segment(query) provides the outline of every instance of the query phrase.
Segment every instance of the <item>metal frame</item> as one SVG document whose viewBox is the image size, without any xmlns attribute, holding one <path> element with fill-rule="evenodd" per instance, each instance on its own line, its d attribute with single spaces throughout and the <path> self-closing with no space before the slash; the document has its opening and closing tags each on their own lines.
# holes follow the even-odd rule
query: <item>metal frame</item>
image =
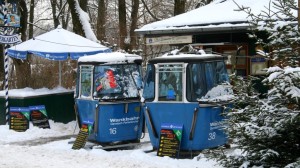
<svg viewBox="0 0 300 168">
<path fill-rule="evenodd" d="M 181 102 L 186 103 L 188 102 L 186 98 L 186 68 L 188 64 L 189 63 L 178 62 L 174 62 L 176 63 L 160 63 L 154 64 L 155 70 L 155 81 L 158 81 L 156 82 L 155 83 L 155 96 L 153 102 L 160 103 L 158 102 L 165 103 L 165 102 L 172 103 L 176 103 Z M 171 71 L 174 72 L 182 72 L 182 100 L 180 101 L 160 101 L 158 100 L 159 96 L 159 73 L 162 72 L 167 72 L 165 71 L 159 71 L 159 66 L 162 65 L 182 65 L 182 71 Z"/>
<path fill-rule="evenodd" d="M 78 92 L 79 92 L 78 94 L 78 98 L 83 99 L 93 99 L 93 87 L 94 83 L 93 81 L 94 73 L 93 75 L 94 67 L 93 65 L 80 65 L 79 68 L 80 68 L 79 71 L 80 76 L 79 77 L 79 82 L 78 80 L 79 85 Z M 82 68 L 83 66 L 90 67 L 91 67 L 92 71 L 91 72 L 91 88 L 90 92 L 91 90 L 91 95 L 88 97 L 82 97 L 81 91 L 82 89 L 81 78 L 82 80 L 82 75 L 81 71 L 82 73 Z"/>
</svg>

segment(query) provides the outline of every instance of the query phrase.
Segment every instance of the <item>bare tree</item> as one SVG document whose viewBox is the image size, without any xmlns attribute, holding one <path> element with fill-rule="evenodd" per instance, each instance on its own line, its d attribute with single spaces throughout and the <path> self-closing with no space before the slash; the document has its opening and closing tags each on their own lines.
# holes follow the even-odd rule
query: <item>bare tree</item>
<svg viewBox="0 0 300 168">
<path fill-rule="evenodd" d="M 57 0 L 50 0 L 52 8 L 52 12 L 54 24 L 55 29 L 60 23 L 59 24 L 59 19 L 56 13 L 58 12 L 56 12 L 57 6 Z"/>
<path fill-rule="evenodd" d="M 30 0 L 30 7 L 29 20 L 29 24 L 30 22 L 29 27 L 29 35 L 28 35 L 30 40 L 32 37 L 33 39 L 33 28 L 34 14 L 35 0 Z M 27 11 L 27 8 L 26 9 Z"/>
<path fill-rule="evenodd" d="M 75 33 L 85 37 L 85 33 L 84 32 L 82 23 L 80 21 L 79 14 L 78 14 L 76 9 L 78 6 L 76 8 L 76 6 L 78 2 L 77 0 L 67 0 L 67 2 L 68 2 L 71 13 L 73 26 L 73 30 Z"/>
<path fill-rule="evenodd" d="M 186 0 L 175 0 L 174 9 L 174 16 L 185 12 L 185 8 Z"/>
<path fill-rule="evenodd" d="M 126 18 L 126 4 L 125 0 L 118 0 L 119 4 L 119 10 L 118 8 L 119 14 L 119 29 L 120 43 L 119 41 L 120 45 L 120 49 L 122 49 L 127 50 L 125 40 L 127 36 L 127 28 L 126 23 L 127 25 Z"/>
<path fill-rule="evenodd" d="M 105 0 L 99 0 L 98 6 L 98 10 L 97 25 L 97 38 L 101 41 L 106 41 L 105 37 L 105 33 L 106 17 L 106 11 Z"/>
<path fill-rule="evenodd" d="M 13 59 L 16 70 L 16 77 L 17 79 L 15 80 L 17 89 L 18 88 L 22 88 L 26 87 L 31 86 L 31 74 L 30 61 L 30 57 L 28 57 L 27 60 L 21 61 L 23 60 L 15 59 L 14 60 Z M 21 15 L 20 21 L 21 29 L 20 27 L 21 37 L 22 41 L 26 41 L 27 37 L 26 35 L 27 27 L 28 12 L 25 0 L 20 0 L 19 3 L 19 8 Z M 32 0 L 30 1 L 34 3 L 34 0 Z"/>
<path fill-rule="evenodd" d="M 136 41 L 136 36 L 134 30 L 139 27 L 152 22 L 165 19 L 174 16 L 174 11 L 175 1 L 171 0 L 164 1 L 158 0 L 141 0 L 137 3 L 133 0 L 120 0 L 125 1 L 123 8 L 123 12 L 119 13 L 120 9 L 122 12 L 122 2 L 119 0 L 89 0 L 88 8 L 89 14 L 92 19 L 92 25 L 95 25 L 94 28 L 97 34 L 98 39 L 102 41 L 108 42 L 110 44 L 115 44 L 120 45 L 120 48 L 128 51 L 127 49 L 131 50 L 137 48 L 141 48 L 134 46 L 140 41 Z M 200 0 L 184 0 L 180 3 L 185 2 L 185 10 L 190 10 L 195 9 L 196 5 Z M 126 27 L 124 23 L 122 27 L 122 22 L 126 23 Z M 125 39 L 129 37 L 130 41 Z M 137 15 L 134 14 L 137 12 Z"/>
<path fill-rule="evenodd" d="M 132 51 L 134 49 L 136 49 L 137 41 L 135 30 L 137 27 L 138 17 L 139 1 L 140 0 L 132 0 L 132 5 L 131 18 L 130 35 L 130 45 L 129 49 Z"/>
<path fill-rule="evenodd" d="M 214 0 L 201 0 L 201 1 L 197 3 L 195 8 L 200 8 L 198 7 L 204 6 L 212 2 Z"/>
<path fill-rule="evenodd" d="M 159 21 L 160 19 L 155 16 L 151 11 L 148 6 L 148 4 L 146 4 L 145 0 L 141 0 L 146 10 L 154 20 Z"/>
<path fill-rule="evenodd" d="M 60 12 L 59 12 L 57 17 L 60 18 L 62 26 L 65 29 L 67 29 L 69 23 L 70 17 L 70 9 L 66 7 L 67 5 L 67 1 L 60 0 L 60 2 L 58 6 L 59 6 Z"/>
<path fill-rule="evenodd" d="M 86 12 L 88 11 L 88 5 L 87 7 L 88 3 L 88 0 L 79 0 L 79 4 L 82 10 Z"/>
</svg>

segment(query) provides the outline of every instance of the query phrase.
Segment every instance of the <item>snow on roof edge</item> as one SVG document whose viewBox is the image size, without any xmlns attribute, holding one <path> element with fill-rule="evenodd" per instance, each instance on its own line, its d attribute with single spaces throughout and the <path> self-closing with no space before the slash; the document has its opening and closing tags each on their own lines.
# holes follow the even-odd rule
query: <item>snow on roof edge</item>
<svg viewBox="0 0 300 168">
<path fill-rule="evenodd" d="M 137 32 L 141 34 L 146 31 L 151 32 L 159 31 L 167 29 L 172 30 L 181 30 L 177 27 L 186 27 L 194 25 L 204 25 L 220 23 L 228 23 L 228 24 L 236 22 L 244 22 L 244 23 L 248 22 L 248 15 L 243 11 L 238 11 L 238 5 L 240 6 L 252 8 L 251 9 L 254 14 L 259 14 L 269 6 L 269 2 L 275 0 L 260 0 L 253 3 L 253 0 L 216 0 L 212 2 L 212 3 L 176 16 L 159 21 L 154 22 L 146 25 L 140 28 L 135 30 Z M 294 12 L 295 16 L 298 14 Z M 272 10 L 276 10 L 273 7 Z M 206 17 L 200 17 L 204 15 Z"/>
<path fill-rule="evenodd" d="M 57 87 L 52 89 L 45 88 L 35 89 L 33 89 L 28 87 L 21 89 L 12 89 L 8 91 L 9 97 L 19 98 L 30 97 L 40 96 L 42 95 L 59 94 L 73 92 L 75 91 L 64 88 L 60 86 Z M 0 91 L 0 97 L 4 97 L 5 95 L 5 90 L 1 90 L 3 91 Z"/>
<path fill-rule="evenodd" d="M 135 60 L 142 60 L 142 57 L 138 55 L 124 53 L 118 52 L 112 52 L 110 53 L 100 53 L 93 55 L 80 57 L 78 60 L 78 64 L 80 62 L 111 62 L 115 63 L 120 62 L 133 62 Z"/>
</svg>

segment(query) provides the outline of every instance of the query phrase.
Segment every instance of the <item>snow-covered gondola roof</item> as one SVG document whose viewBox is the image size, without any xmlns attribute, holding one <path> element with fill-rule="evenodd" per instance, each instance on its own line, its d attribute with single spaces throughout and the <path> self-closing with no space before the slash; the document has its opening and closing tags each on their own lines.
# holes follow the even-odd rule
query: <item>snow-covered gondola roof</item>
<svg viewBox="0 0 300 168">
<path fill-rule="evenodd" d="M 142 57 L 138 55 L 124 53 L 118 52 L 114 52 L 110 53 L 100 53 L 95 55 L 87 56 L 80 57 L 78 60 L 79 63 L 89 62 L 90 63 L 116 63 L 137 62 L 135 61 L 140 62 L 142 61 Z"/>
<path fill-rule="evenodd" d="M 271 7 L 273 11 L 275 10 L 270 3 L 275 0 L 260 0 L 256 1 L 250 0 L 215 0 L 215 1 L 207 5 L 173 17 L 163 20 L 155 22 L 145 25 L 141 28 L 136 30 L 139 34 L 170 34 L 174 33 L 201 32 L 211 31 L 226 30 L 245 30 L 249 28 L 248 20 L 250 19 L 246 13 L 246 12 L 238 10 L 238 6 L 249 7 L 254 14 L 258 14 L 266 10 Z M 295 11 L 295 17 L 296 15 L 296 9 Z"/>
<path fill-rule="evenodd" d="M 158 63 L 175 62 L 200 62 L 204 61 L 221 60 L 226 60 L 227 58 L 227 56 L 220 55 L 216 54 L 196 53 L 198 54 L 179 53 L 177 54 L 166 54 L 162 56 L 154 58 L 148 61 L 151 63 Z"/>
</svg>

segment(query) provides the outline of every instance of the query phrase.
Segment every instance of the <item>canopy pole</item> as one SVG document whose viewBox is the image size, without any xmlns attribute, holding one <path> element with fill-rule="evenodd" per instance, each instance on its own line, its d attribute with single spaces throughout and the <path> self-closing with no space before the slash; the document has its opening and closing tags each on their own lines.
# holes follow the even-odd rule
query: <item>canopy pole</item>
<svg viewBox="0 0 300 168">
<path fill-rule="evenodd" d="M 59 86 L 63 86 L 61 85 L 62 81 L 62 73 L 61 75 L 62 72 L 61 61 L 59 61 Z"/>
</svg>

